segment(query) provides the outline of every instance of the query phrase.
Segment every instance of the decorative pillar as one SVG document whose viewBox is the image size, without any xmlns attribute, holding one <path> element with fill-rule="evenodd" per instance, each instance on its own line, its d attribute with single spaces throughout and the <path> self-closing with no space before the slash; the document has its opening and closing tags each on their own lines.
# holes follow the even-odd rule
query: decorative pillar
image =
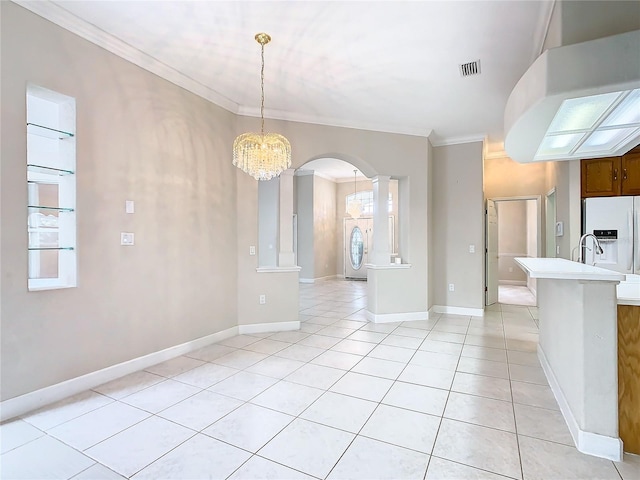
<svg viewBox="0 0 640 480">
<path fill-rule="evenodd" d="M 370 263 L 374 265 L 388 265 L 391 261 L 391 251 L 389 243 L 389 218 L 388 205 L 390 176 L 377 175 L 372 179 L 373 189 L 373 246 L 372 251 L 369 257 Z"/>
<path fill-rule="evenodd" d="M 287 169 L 280 174 L 279 179 L 279 239 L 278 266 L 283 267 L 295 266 L 295 257 L 293 249 L 293 183 L 294 169 Z"/>
</svg>

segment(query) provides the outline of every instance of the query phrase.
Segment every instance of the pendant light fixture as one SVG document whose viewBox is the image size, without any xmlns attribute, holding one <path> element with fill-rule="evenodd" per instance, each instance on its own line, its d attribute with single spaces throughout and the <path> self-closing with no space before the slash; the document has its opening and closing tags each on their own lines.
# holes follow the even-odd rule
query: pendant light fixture
<svg viewBox="0 0 640 480">
<path fill-rule="evenodd" d="M 261 46 L 261 133 L 245 133 L 238 136 L 235 140 L 233 146 L 233 164 L 256 179 L 262 181 L 270 180 L 291 166 L 291 147 L 289 141 L 282 135 L 275 133 L 264 133 L 264 46 L 271 41 L 271 37 L 265 33 L 257 33 L 254 38 Z"/>
<path fill-rule="evenodd" d="M 357 181 L 356 177 L 357 173 L 357 170 L 354 170 L 354 193 L 353 200 L 349 204 L 347 209 L 347 213 L 354 219 L 358 219 L 362 214 L 362 204 L 357 197 Z"/>
</svg>

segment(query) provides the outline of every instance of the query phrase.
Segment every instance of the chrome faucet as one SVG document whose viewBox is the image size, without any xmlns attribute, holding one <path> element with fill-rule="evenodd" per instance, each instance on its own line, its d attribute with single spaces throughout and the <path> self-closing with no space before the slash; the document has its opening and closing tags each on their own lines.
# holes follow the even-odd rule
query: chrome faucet
<svg viewBox="0 0 640 480">
<path fill-rule="evenodd" d="M 579 251 L 578 262 L 582 263 L 586 263 L 585 253 L 585 249 L 589 249 L 586 245 L 586 241 L 585 240 L 589 237 L 593 238 L 595 253 L 599 255 L 603 253 L 603 250 L 598 239 L 594 234 L 590 233 L 585 233 L 587 234 L 582 235 L 580 239 L 578 247 Z"/>
</svg>

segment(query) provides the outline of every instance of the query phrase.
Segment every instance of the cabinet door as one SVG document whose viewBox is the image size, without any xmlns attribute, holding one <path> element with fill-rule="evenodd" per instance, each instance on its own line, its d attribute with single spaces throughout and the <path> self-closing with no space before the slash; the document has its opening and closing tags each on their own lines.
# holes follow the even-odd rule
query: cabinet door
<svg viewBox="0 0 640 480">
<path fill-rule="evenodd" d="M 632 154 L 627 154 L 622 157 L 621 170 L 621 174 L 622 182 L 621 187 L 622 195 L 640 195 L 640 153 L 630 153 Z"/>
<path fill-rule="evenodd" d="M 621 161 L 621 157 L 610 157 L 606 158 L 581 160 L 581 189 L 583 198 L 620 195 Z"/>
</svg>

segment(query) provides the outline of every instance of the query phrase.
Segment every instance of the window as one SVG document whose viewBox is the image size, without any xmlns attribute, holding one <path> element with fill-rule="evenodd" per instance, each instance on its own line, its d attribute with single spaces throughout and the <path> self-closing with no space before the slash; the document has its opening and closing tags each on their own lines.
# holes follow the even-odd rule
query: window
<svg viewBox="0 0 640 480">
<path fill-rule="evenodd" d="M 76 235 L 76 189 L 75 168 L 76 164 L 75 123 L 75 99 L 37 86 L 29 86 L 27 90 L 27 177 L 28 203 L 27 208 L 28 254 L 28 289 L 35 290 L 73 287 L 77 284 Z"/>
<path fill-rule="evenodd" d="M 362 216 L 373 216 L 373 190 L 368 191 L 362 191 L 347 195 L 345 205 L 345 212 L 348 208 L 350 203 L 355 200 L 359 200 L 362 206 Z M 393 212 L 393 201 L 392 194 L 390 191 L 388 199 L 388 212 L 391 213 Z"/>
</svg>

